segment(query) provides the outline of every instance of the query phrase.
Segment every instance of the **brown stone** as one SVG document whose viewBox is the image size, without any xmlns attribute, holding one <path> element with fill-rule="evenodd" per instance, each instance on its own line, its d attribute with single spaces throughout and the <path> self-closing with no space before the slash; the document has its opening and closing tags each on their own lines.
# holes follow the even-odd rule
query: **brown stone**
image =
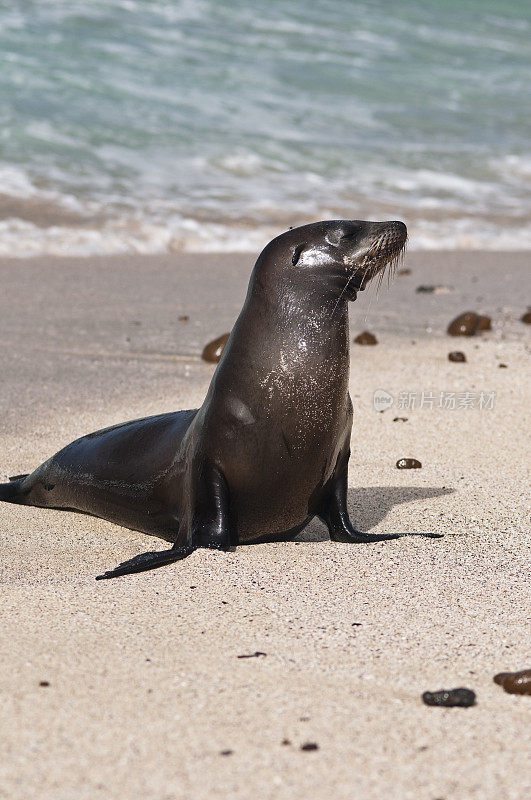
<svg viewBox="0 0 531 800">
<path fill-rule="evenodd" d="M 466 362 L 466 357 L 464 353 L 460 351 L 453 351 L 448 354 L 448 360 L 452 362 Z"/>
<path fill-rule="evenodd" d="M 217 363 L 220 361 L 223 351 L 231 333 L 224 333 L 224 334 L 206 344 L 202 352 L 202 359 L 208 362 Z"/>
<path fill-rule="evenodd" d="M 422 467 L 422 463 L 416 459 L 412 458 L 401 458 L 396 463 L 396 467 L 399 469 L 418 469 Z"/>
<path fill-rule="evenodd" d="M 447 329 L 447 333 L 452 336 L 471 336 L 475 334 L 478 328 L 479 320 L 479 315 L 474 312 L 464 312 L 454 319 L 449 325 Z"/>
<path fill-rule="evenodd" d="M 511 673 L 499 673 L 493 677 L 494 682 L 502 686 L 505 692 L 513 694 L 531 695 L 531 668 L 517 672 Z"/>
<path fill-rule="evenodd" d="M 354 343 L 361 345 L 375 345 L 378 343 L 376 337 L 371 333 L 367 331 L 364 331 L 354 338 Z"/>
</svg>

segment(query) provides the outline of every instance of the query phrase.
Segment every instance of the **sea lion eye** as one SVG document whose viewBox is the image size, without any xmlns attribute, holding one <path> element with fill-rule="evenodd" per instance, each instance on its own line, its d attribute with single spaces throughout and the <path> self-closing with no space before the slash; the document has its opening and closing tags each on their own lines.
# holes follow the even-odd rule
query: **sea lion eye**
<svg viewBox="0 0 531 800">
<path fill-rule="evenodd" d="M 302 252 L 304 249 L 304 245 L 301 244 L 296 247 L 293 253 L 292 260 L 292 264 L 295 265 L 298 261 Z"/>
</svg>

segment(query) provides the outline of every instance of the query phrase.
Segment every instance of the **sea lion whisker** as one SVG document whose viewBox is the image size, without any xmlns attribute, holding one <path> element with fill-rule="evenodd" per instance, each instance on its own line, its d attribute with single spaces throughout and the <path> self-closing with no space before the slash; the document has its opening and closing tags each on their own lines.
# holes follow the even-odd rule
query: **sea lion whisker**
<svg viewBox="0 0 531 800">
<path fill-rule="evenodd" d="M 336 301 L 336 302 L 333 309 L 332 308 L 331 316 L 333 316 L 336 310 L 336 309 L 345 293 L 350 283 L 354 276 L 353 272 L 348 279 L 344 287 Z"/>
<path fill-rule="evenodd" d="M 354 271 L 348 278 L 336 302 L 332 311 L 331 316 L 333 316 L 338 305 L 347 290 L 350 283 L 354 278 L 356 273 Z M 372 261 L 367 254 L 361 266 L 363 267 L 368 261 L 368 264 L 365 269 L 360 282 L 361 287 L 365 278 L 370 269 Z"/>
</svg>

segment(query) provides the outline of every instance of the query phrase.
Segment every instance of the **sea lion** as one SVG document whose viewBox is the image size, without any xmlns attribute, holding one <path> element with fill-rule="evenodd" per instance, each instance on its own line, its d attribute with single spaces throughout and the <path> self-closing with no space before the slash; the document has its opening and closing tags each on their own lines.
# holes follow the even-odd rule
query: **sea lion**
<svg viewBox="0 0 531 800">
<path fill-rule="evenodd" d="M 173 542 L 171 549 L 142 554 L 97 577 L 103 579 L 146 570 L 184 558 L 199 547 L 225 550 L 238 544 L 292 538 L 316 515 L 327 525 L 332 540 L 346 542 L 379 542 L 405 534 L 362 534 L 351 525 L 347 509 L 347 470 L 352 422 L 352 405 L 348 390 L 349 356 L 348 305 L 371 279 L 396 263 L 407 240 L 407 228 L 402 222 L 339 221 L 322 221 L 290 230 L 272 240 L 260 254 L 252 273 L 245 303 L 232 331 L 201 408 L 168 413 L 119 424 L 85 436 L 68 445 L 31 473 L 0 485 L 0 499 L 7 502 L 84 512 Z"/>
</svg>

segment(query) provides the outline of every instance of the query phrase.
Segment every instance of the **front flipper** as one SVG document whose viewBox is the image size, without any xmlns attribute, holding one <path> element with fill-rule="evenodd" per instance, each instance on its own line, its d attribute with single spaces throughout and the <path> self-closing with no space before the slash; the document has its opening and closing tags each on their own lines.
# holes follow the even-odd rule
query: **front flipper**
<svg viewBox="0 0 531 800">
<path fill-rule="evenodd" d="M 174 547 L 167 550 L 146 552 L 122 563 L 114 569 L 107 571 L 101 575 L 96 576 L 96 580 L 110 579 L 124 575 L 147 571 L 171 563 L 182 560 L 195 551 L 195 547 L 191 546 L 189 547 Z"/>
<path fill-rule="evenodd" d="M 364 533 L 359 531 L 354 528 L 349 518 L 346 501 L 348 480 L 347 475 L 348 455 L 333 486 L 331 494 L 319 512 L 319 517 L 327 526 L 332 541 L 352 543 L 369 543 L 395 539 L 407 536 L 421 536 L 431 538 L 442 538 L 442 534 L 432 533 L 411 533 L 407 532 L 401 533 L 378 534 Z"/>
<path fill-rule="evenodd" d="M 122 563 L 116 568 L 96 577 L 96 580 L 108 579 L 149 570 L 184 559 L 198 548 L 228 550 L 231 545 L 229 522 L 229 494 L 226 480 L 218 468 L 208 463 L 202 462 L 194 471 L 191 491 L 194 499 L 192 517 L 189 523 L 182 522 L 178 541 L 171 549 L 144 553 Z M 188 539 L 187 544 L 182 543 Z"/>
</svg>

